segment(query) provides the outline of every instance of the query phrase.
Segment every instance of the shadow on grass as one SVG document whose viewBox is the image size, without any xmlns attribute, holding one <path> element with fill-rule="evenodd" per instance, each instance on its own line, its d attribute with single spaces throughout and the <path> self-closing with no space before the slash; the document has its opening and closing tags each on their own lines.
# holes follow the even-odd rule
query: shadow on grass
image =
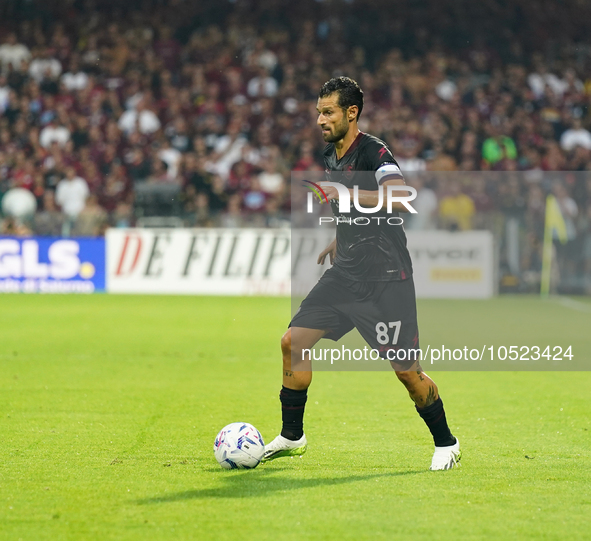
<svg viewBox="0 0 591 541">
<path fill-rule="evenodd" d="M 266 469 L 262 468 L 255 471 L 228 471 L 223 480 L 223 485 L 214 488 L 196 489 L 137 500 L 137 504 L 142 505 L 173 502 L 194 499 L 227 498 L 259 497 L 278 491 L 296 490 L 364 481 L 375 479 L 421 474 L 426 473 L 428 470 L 411 470 L 394 472 L 333 477 L 298 478 L 278 477 L 273 475 L 284 469 Z"/>
</svg>

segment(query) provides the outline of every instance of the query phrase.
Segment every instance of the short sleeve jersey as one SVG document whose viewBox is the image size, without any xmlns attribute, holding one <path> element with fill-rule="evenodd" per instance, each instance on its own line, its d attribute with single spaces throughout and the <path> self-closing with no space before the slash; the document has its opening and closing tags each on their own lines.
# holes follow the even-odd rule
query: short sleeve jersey
<svg viewBox="0 0 591 541">
<path fill-rule="evenodd" d="M 345 215 L 340 213 L 337 201 L 331 200 L 331 207 L 337 222 L 337 253 L 333 267 L 336 272 L 354 281 L 398 281 L 408 279 L 412 274 L 412 265 L 404 229 L 400 222 L 398 213 L 387 213 L 385 209 L 369 214 L 360 213 L 351 202 L 351 211 Z M 402 176 L 398 165 L 386 143 L 368 134 L 360 133 L 342 158 L 338 160 L 334 144 L 330 143 L 324 148 L 324 161 L 327 180 L 340 183 L 351 189 L 356 186 L 361 190 L 377 191 L 378 187 L 388 179 Z M 388 218 L 394 218 L 388 223 Z"/>
</svg>

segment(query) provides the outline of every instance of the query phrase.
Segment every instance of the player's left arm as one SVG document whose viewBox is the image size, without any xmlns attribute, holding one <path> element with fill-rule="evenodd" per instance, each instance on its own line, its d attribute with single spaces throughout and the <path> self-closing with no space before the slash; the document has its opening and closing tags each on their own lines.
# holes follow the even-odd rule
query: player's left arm
<svg viewBox="0 0 591 541">
<path fill-rule="evenodd" d="M 358 197 L 359 205 L 363 207 L 374 208 L 379 204 L 379 190 L 383 190 L 382 201 L 382 208 L 387 209 L 387 186 L 406 186 L 405 181 L 401 174 L 398 176 L 392 175 L 381 183 L 378 183 L 378 189 L 374 191 L 368 190 L 358 190 Z M 408 208 L 400 202 L 392 202 L 392 210 L 395 212 L 409 212 Z M 353 198 L 353 190 L 350 190 L 351 194 Z M 403 191 L 402 194 L 407 195 Z"/>
<path fill-rule="evenodd" d="M 388 203 L 387 191 L 389 186 L 406 186 L 404 179 L 402 176 L 390 178 L 379 184 L 376 190 L 358 190 L 358 202 L 360 206 L 370 208 L 375 208 L 379 205 L 380 197 L 379 190 L 382 190 L 382 209 L 387 209 Z M 407 206 L 398 201 L 392 201 L 392 212 L 410 212 Z M 338 190 L 330 186 L 324 188 L 328 200 L 338 199 Z M 351 200 L 354 196 L 354 189 L 349 189 Z M 407 192 L 402 191 L 400 197 L 406 196 Z"/>
</svg>

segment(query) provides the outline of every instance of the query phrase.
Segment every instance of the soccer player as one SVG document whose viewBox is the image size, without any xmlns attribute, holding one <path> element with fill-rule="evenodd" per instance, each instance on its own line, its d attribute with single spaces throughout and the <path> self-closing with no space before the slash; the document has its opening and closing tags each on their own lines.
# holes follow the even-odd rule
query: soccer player
<svg viewBox="0 0 591 541">
<path fill-rule="evenodd" d="M 322 338 L 337 340 L 355 327 L 370 346 L 387 359 L 387 344 L 396 343 L 395 350 L 418 349 L 418 330 L 412 266 L 402 225 L 382 225 L 378 223 L 359 226 L 337 219 L 337 237 L 319 256 L 318 263 L 323 265 L 327 255 L 333 265 L 321 278 L 302 303 L 281 340 L 283 359 L 283 384 L 280 394 L 283 425 L 281 434 L 265 447 L 264 461 L 287 456 L 300 456 L 306 451 L 307 441 L 303 429 L 304 410 L 312 374 L 311 370 L 292 367 L 292 360 L 302 360 L 302 350 L 309 350 Z M 320 90 L 317 104 L 318 122 L 327 145 L 323 151 L 326 173 L 346 171 L 339 179 L 353 195 L 353 186 L 358 185 L 360 206 L 374 208 L 379 204 L 378 191 L 389 185 L 404 185 L 404 179 L 396 161 L 384 141 L 359 131 L 357 123 L 363 108 L 363 92 L 356 82 L 344 76 L 327 81 Z M 434 439 L 435 449 L 430 470 L 444 470 L 453 468 L 461 458 L 459 442 L 450 432 L 437 386 L 422 370 L 417 358 L 405 362 L 391 361 L 396 374 L 409 393 L 418 413 L 425 422 Z M 338 190 L 330 185 L 324 190 L 338 219 Z M 407 211 L 401 203 L 394 203 L 393 210 Z M 365 216 L 351 206 L 351 217 Z M 355 175 L 356 171 L 373 172 Z"/>
</svg>

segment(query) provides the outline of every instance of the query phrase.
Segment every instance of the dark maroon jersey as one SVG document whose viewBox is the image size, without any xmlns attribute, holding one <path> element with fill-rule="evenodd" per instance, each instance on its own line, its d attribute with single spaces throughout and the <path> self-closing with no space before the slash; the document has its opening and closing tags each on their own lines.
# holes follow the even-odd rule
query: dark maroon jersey
<svg viewBox="0 0 591 541">
<path fill-rule="evenodd" d="M 388 214 L 384 209 L 371 214 L 360 213 L 355 207 L 351 196 L 351 213 L 340 214 L 337 200 L 331 200 L 332 211 L 337 221 L 337 252 L 333 267 L 335 271 L 350 279 L 366 282 L 371 281 L 398 281 L 408 279 L 412 274 L 412 265 L 404 229 L 400 222 L 398 213 Z M 378 187 L 389 178 L 402 176 L 398 165 L 386 143 L 368 134 L 360 133 L 344 156 L 339 160 L 333 143 L 329 143 L 324 150 L 324 160 L 327 180 L 340 183 L 351 189 L 356 186 L 361 190 L 377 191 Z"/>
</svg>

